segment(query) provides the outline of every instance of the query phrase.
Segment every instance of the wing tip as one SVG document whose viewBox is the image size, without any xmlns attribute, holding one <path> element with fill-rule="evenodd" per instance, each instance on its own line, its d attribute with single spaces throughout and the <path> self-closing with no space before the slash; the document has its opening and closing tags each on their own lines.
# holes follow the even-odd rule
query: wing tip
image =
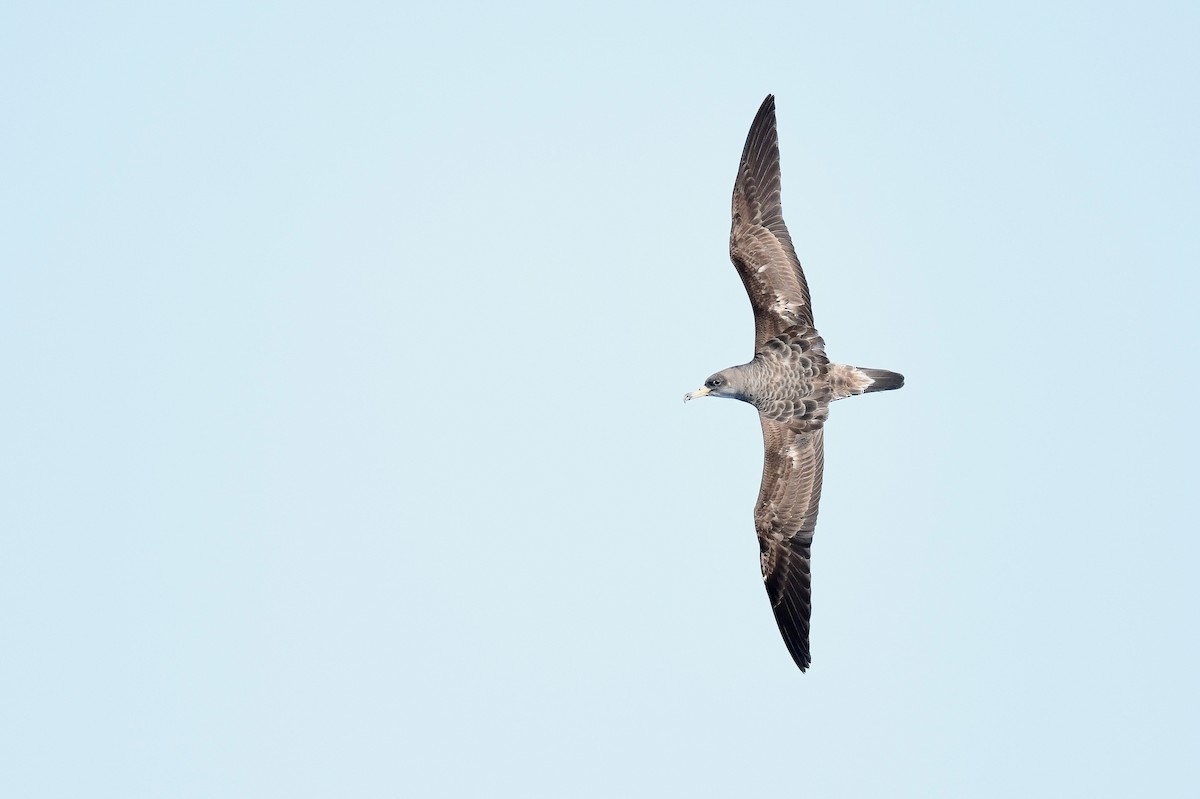
<svg viewBox="0 0 1200 799">
<path fill-rule="evenodd" d="M 802 633 L 802 640 L 794 640 L 789 636 L 785 634 L 784 639 L 789 652 L 795 664 L 802 673 L 807 671 L 811 664 L 811 656 L 808 644 L 807 635 Z"/>
<path fill-rule="evenodd" d="M 787 587 L 782 587 L 784 592 L 777 601 L 772 602 L 772 608 L 779 632 L 788 651 L 796 665 L 803 673 L 811 663 L 810 634 L 811 602 L 810 593 L 804 588 L 797 592 L 790 591 Z M 768 593 L 772 589 L 768 585 Z"/>
<path fill-rule="evenodd" d="M 746 166 L 755 147 L 755 143 L 767 139 L 773 142 L 777 141 L 775 133 L 776 126 L 775 115 L 775 98 L 773 94 L 768 94 L 761 104 L 752 122 L 747 136 L 740 163 L 742 169 Z"/>
<path fill-rule="evenodd" d="M 751 132 L 760 129 L 769 119 L 771 128 L 774 128 L 775 106 L 775 96 L 769 93 L 762 102 L 751 126 Z"/>
</svg>

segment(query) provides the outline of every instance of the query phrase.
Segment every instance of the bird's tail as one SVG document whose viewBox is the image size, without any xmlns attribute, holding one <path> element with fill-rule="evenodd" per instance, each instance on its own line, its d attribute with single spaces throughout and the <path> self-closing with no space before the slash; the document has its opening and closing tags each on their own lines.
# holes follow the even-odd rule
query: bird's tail
<svg viewBox="0 0 1200 799">
<path fill-rule="evenodd" d="M 901 388 L 904 384 L 904 375 L 887 370 L 858 367 L 858 371 L 870 378 L 872 382 L 865 388 L 864 393 L 891 390 Z"/>
</svg>

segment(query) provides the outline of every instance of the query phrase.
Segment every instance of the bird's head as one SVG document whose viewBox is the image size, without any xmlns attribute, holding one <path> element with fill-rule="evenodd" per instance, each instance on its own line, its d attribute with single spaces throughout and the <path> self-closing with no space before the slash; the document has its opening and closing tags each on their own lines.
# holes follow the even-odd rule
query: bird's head
<svg viewBox="0 0 1200 799">
<path fill-rule="evenodd" d="M 722 397 L 746 400 L 745 376 L 740 368 L 734 367 L 714 374 L 707 378 L 702 387 L 685 395 L 684 401 L 706 396 Z"/>
</svg>

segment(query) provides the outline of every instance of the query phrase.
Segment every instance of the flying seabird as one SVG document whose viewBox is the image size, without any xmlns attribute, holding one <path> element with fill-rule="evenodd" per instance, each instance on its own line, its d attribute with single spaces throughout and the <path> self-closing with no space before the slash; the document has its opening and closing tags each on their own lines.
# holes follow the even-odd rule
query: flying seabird
<svg viewBox="0 0 1200 799">
<path fill-rule="evenodd" d="M 765 446 L 763 475 L 754 515 L 764 582 L 780 632 L 796 665 L 804 672 L 810 664 L 809 632 L 811 609 L 810 560 L 823 474 L 823 430 L 831 401 L 860 394 L 900 388 L 905 380 L 899 373 L 833 363 L 826 357 L 824 343 L 814 326 L 808 287 L 782 215 L 780 200 L 780 165 L 773 95 L 765 97 L 748 134 L 733 191 L 730 255 L 749 296 L 755 321 L 755 355 L 750 362 L 714 373 L 700 388 L 686 395 L 684 401 L 705 396 L 734 398 L 752 404 L 759 412 Z"/>
</svg>

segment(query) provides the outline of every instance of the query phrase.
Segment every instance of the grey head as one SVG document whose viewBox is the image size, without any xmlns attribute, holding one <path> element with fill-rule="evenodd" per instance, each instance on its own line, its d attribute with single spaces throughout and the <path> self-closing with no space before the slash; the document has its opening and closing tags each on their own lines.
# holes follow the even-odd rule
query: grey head
<svg viewBox="0 0 1200 799">
<path fill-rule="evenodd" d="M 707 378 L 702 387 L 685 395 L 684 402 L 697 398 L 708 396 L 731 398 L 749 402 L 753 402 L 749 397 L 750 392 L 749 377 L 747 365 L 731 367 L 716 373 Z"/>
</svg>

